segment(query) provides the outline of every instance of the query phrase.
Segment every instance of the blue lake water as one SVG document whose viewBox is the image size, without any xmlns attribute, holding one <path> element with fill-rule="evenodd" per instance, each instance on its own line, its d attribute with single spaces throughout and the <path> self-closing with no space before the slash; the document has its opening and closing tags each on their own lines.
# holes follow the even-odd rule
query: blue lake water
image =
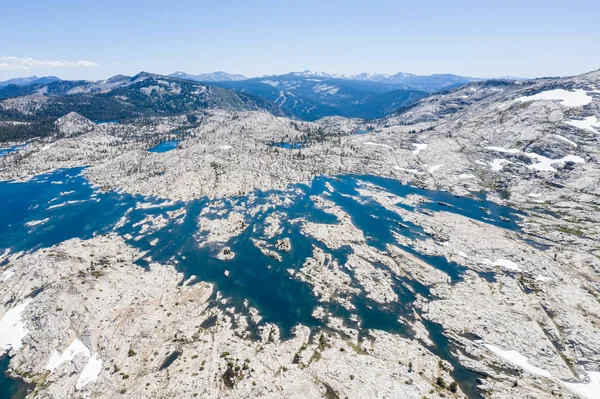
<svg viewBox="0 0 600 399">
<path fill-rule="evenodd" d="M 5 399 L 22 399 L 26 397 L 34 388 L 34 386 L 30 384 L 24 384 L 21 380 L 13 379 L 6 375 L 5 372 L 8 368 L 9 363 L 10 359 L 8 355 L 0 356 L 0 398 Z"/>
<path fill-rule="evenodd" d="M 173 264 L 186 277 L 197 276 L 197 280 L 212 282 L 239 312 L 246 312 L 243 302 L 246 298 L 263 316 L 261 323 L 271 322 L 281 327 L 283 337 L 289 337 L 291 328 L 299 324 L 315 327 L 325 327 L 324 322 L 311 316 L 315 308 L 321 306 L 344 321 L 349 326 L 361 329 L 378 329 L 413 337 L 413 332 L 400 318 L 412 321 L 415 292 L 429 298 L 429 290 L 415 281 L 405 278 L 393 277 L 393 288 L 400 299 L 397 303 L 382 305 L 367 298 L 364 292 L 351 299 L 361 324 L 351 320 L 349 311 L 339 305 L 319 303 L 313 295 L 311 286 L 293 278 L 287 269 L 300 269 L 314 246 L 333 256 L 352 278 L 355 286 L 360 287 L 351 271 L 344 266 L 352 249 L 348 246 L 334 251 L 312 237 L 301 234 L 301 224 L 292 221 L 299 218 L 318 223 L 338 223 L 335 217 L 319 209 L 310 197 L 314 195 L 324 195 L 350 215 L 353 223 L 362 230 L 370 246 L 382 250 L 389 244 L 397 245 L 448 274 L 453 282 L 460 281 L 465 268 L 440 257 L 422 255 L 410 246 L 399 245 L 391 232 L 416 240 L 429 238 L 420 226 L 410 223 L 373 200 L 359 196 L 357 189 L 367 184 L 402 197 L 412 193 L 430 199 L 409 210 L 416 212 L 453 212 L 479 221 L 518 231 L 519 212 L 478 198 L 459 198 L 447 193 L 420 189 L 383 177 L 350 175 L 334 177 L 317 177 L 309 184 L 296 184 L 283 191 L 255 191 L 252 196 L 242 196 L 223 199 L 218 209 L 224 212 L 220 217 L 225 217 L 234 210 L 258 207 L 272 202 L 272 194 L 288 196 L 293 200 L 270 208 L 264 207 L 253 216 L 245 216 L 246 229 L 226 243 L 236 255 L 232 261 L 219 261 L 215 256 L 223 246 L 202 245 L 205 233 L 199 232 L 198 221 L 201 211 L 212 203 L 209 199 L 172 203 L 161 199 L 98 191 L 83 177 L 84 168 L 71 168 L 37 176 L 26 182 L 0 182 L 0 209 L 11 211 L 0 213 L 0 253 L 7 249 L 28 252 L 53 245 L 74 237 L 86 239 L 98 234 L 113 232 L 123 236 L 131 235 L 127 242 L 160 263 Z M 477 376 L 465 370 L 453 359 L 443 333 L 438 333 L 433 351 L 456 364 L 455 377 L 475 398 L 474 381 Z M 265 255 L 252 243 L 251 238 L 263 239 L 270 244 L 283 237 L 290 237 L 293 250 L 282 254 L 282 263 Z M 283 234 L 271 238 L 264 237 L 265 219 L 274 212 L 280 213 Z M 170 221 L 163 227 L 143 231 L 143 220 L 160 215 Z M 185 210 L 185 216 L 170 219 L 167 212 Z M 24 223 L 47 220 L 28 228 Z M 141 259 L 136 262 L 143 268 L 147 263 Z M 216 213 L 209 213 L 202 216 L 217 218 Z M 334 189 L 327 191 L 326 182 Z M 386 265 L 375 265 L 385 269 Z"/>
<path fill-rule="evenodd" d="M 97 124 L 97 125 L 106 124 L 115 124 L 119 123 L 119 120 L 98 120 L 93 122 Z"/>
<path fill-rule="evenodd" d="M 164 141 L 153 147 L 149 149 L 148 148 L 148 152 L 153 152 L 158 153 L 167 152 L 176 149 L 180 140 L 170 140 L 168 141 Z"/>
<path fill-rule="evenodd" d="M 300 149 L 304 147 L 302 143 L 280 142 L 275 142 L 270 144 L 272 145 L 270 146 L 277 147 L 287 149 Z"/>
<path fill-rule="evenodd" d="M 354 131 L 353 134 L 358 135 L 360 135 L 374 132 L 374 129 L 358 129 Z"/>
<path fill-rule="evenodd" d="M 2 157 L 12 153 L 17 152 L 23 149 L 27 146 L 27 142 L 23 144 L 19 144 L 8 147 L 2 148 L 0 148 L 0 157 Z"/>
</svg>

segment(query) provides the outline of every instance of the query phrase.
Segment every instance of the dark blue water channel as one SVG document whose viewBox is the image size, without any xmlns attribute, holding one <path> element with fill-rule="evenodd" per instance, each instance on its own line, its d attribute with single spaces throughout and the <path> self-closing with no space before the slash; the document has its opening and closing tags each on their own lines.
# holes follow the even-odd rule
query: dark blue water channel
<svg viewBox="0 0 600 399">
<path fill-rule="evenodd" d="M 153 152 L 158 153 L 167 152 L 176 149 L 180 140 L 167 140 L 169 141 L 164 141 L 149 149 L 148 148 L 148 152 Z"/>
<path fill-rule="evenodd" d="M 32 384 L 27 384 L 18 379 L 14 379 L 7 375 L 6 372 L 8 370 L 10 358 L 6 354 L 0 357 L 0 399 L 23 399 L 36 387 Z"/>
<path fill-rule="evenodd" d="M 3 157 L 7 155 L 12 153 L 17 152 L 23 149 L 27 146 L 27 142 L 23 144 L 19 144 L 7 147 L 1 148 L 0 149 L 0 157 Z"/>
<path fill-rule="evenodd" d="M 316 206 L 310 196 L 323 195 L 350 215 L 353 223 L 362 231 L 370 246 L 382 250 L 389 244 L 397 245 L 448 274 L 453 281 L 460 281 L 464 268 L 441 257 L 422 255 L 409 246 L 399 245 L 394 238 L 393 232 L 414 240 L 422 240 L 428 238 L 421 227 L 404 220 L 396 213 L 357 193 L 357 189 L 366 185 L 403 197 L 412 193 L 430 199 L 409 210 L 416 212 L 453 212 L 477 220 L 514 230 L 519 229 L 517 211 L 477 198 L 459 198 L 447 193 L 426 190 L 406 185 L 388 178 L 369 176 L 316 177 L 311 184 L 296 184 L 283 191 L 257 191 L 249 195 L 214 201 L 205 198 L 187 202 L 175 202 L 114 192 L 100 192 L 83 177 L 84 168 L 72 168 L 37 176 L 26 182 L 0 182 L 0 253 L 6 250 L 31 252 L 75 237 L 86 239 L 94 235 L 113 232 L 128 237 L 127 242 L 142 251 L 154 261 L 172 264 L 188 278 L 195 275 L 197 280 L 215 283 L 217 288 L 240 312 L 244 312 L 243 300 L 247 299 L 263 316 L 261 323 L 271 322 L 281 327 L 283 337 L 288 337 L 292 327 L 302 324 L 312 327 L 324 327 L 324 322 L 311 316 L 317 306 L 322 306 L 351 326 L 362 330 L 379 329 L 412 337 L 412 332 L 405 321 L 413 318 L 412 304 L 418 293 L 428 298 L 428 288 L 406 278 L 393 277 L 394 290 L 400 299 L 397 303 L 382 305 L 367 298 L 364 292 L 350 299 L 357 309 L 352 312 L 358 316 L 360 325 L 350 319 L 350 311 L 338 305 L 319 303 L 312 293 L 312 287 L 294 278 L 288 270 L 301 268 L 307 257 L 312 256 L 313 245 L 331 255 L 354 280 L 352 272 L 345 268 L 346 259 L 352 251 L 348 246 L 334 251 L 312 237 L 302 234 L 298 218 L 317 223 L 337 223 L 337 219 Z M 205 232 L 199 231 L 198 217 L 208 207 L 216 211 L 203 214 L 207 218 L 227 217 L 230 212 L 261 208 L 252 216 L 245 214 L 243 232 L 222 245 L 205 245 Z M 271 244 L 284 237 L 290 237 L 293 250 L 282 254 L 282 263 L 261 253 L 250 239 L 262 239 Z M 264 236 L 265 219 L 275 211 L 281 218 L 282 233 L 271 238 Z M 439 356 L 450 357 L 443 333 L 434 337 Z M 224 245 L 228 245 L 236 255 L 232 261 L 220 261 L 215 256 Z M 468 373 L 458 365 L 457 378 L 464 380 L 461 384 L 466 390 Z M 161 217 L 169 221 L 163 225 L 152 225 L 152 219 Z M 292 199 L 281 203 L 274 202 L 273 195 Z M 138 264 L 145 268 L 145 260 L 139 259 Z"/>
<path fill-rule="evenodd" d="M 270 146 L 277 147 L 287 149 L 299 149 L 304 148 L 304 144 L 297 142 L 275 142 L 270 144 L 272 145 Z"/>
</svg>

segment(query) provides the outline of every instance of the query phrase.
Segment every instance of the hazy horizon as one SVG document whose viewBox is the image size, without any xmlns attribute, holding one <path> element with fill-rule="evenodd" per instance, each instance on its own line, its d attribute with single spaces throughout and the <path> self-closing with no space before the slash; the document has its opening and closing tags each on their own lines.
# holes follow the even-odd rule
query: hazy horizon
<svg viewBox="0 0 600 399">
<path fill-rule="evenodd" d="M 600 26 L 593 20 L 600 11 L 598 2 L 584 0 L 573 3 L 533 0 L 526 3 L 510 0 L 501 4 L 487 4 L 466 0 L 453 2 L 431 1 L 405 4 L 395 1 L 375 0 L 367 4 L 356 0 L 320 2 L 309 0 L 302 3 L 284 4 L 271 0 L 201 4 L 185 0 L 169 5 L 157 0 L 150 0 L 141 5 L 133 0 L 105 0 L 89 3 L 67 0 L 50 3 L 39 0 L 3 5 L 3 22 L 0 33 L 5 39 L 0 52 L 0 80 L 33 75 L 42 76 L 54 75 L 64 79 L 100 80 L 119 74 L 132 75 L 144 71 L 165 74 L 181 71 L 193 74 L 221 71 L 253 77 L 307 70 L 346 74 L 367 72 L 392 74 L 406 72 L 421 75 L 443 73 L 486 78 L 513 76 L 526 78 L 576 75 L 600 68 L 600 44 L 592 39 L 600 36 Z"/>
<path fill-rule="evenodd" d="M 166 76 L 178 72 L 183 72 L 192 75 L 201 75 L 222 72 L 234 75 L 242 75 L 249 79 L 281 75 L 292 73 L 299 73 L 309 71 L 306 69 L 302 70 L 300 69 L 271 74 L 267 75 L 265 74 L 250 76 L 235 72 L 218 70 L 201 72 L 191 72 L 178 69 L 167 73 L 158 73 L 148 69 L 146 70 L 142 70 L 132 74 L 118 73 L 108 76 L 103 76 L 99 78 L 89 79 L 85 78 L 77 78 L 77 79 L 94 81 L 107 79 L 117 75 L 134 76 L 142 72 L 152 73 Z M 413 73 L 409 71 L 398 71 L 394 73 L 386 73 L 374 71 L 364 71 L 360 73 L 367 73 L 393 75 L 399 73 L 407 73 L 420 76 L 427 76 L 439 74 L 449 74 L 471 78 L 480 79 L 478 78 L 484 79 L 488 78 L 492 79 L 497 78 L 519 78 L 523 79 L 538 78 L 542 76 L 527 77 L 519 76 L 511 76 L 507 75 L 501 76 L 469 76 L 461 74 L 454 74 L 443 71 L 426 75 L 422 75 L 417 73 Z M 30 73 L 32 74 L 22 73 L 0 80 L 1 81 L 5 81 L 17 78 L 28 78 L 34 76 L 38 78 L 49 77 L 57 77 L 62 80 L 70 80 L 70 78 L 61 76 L 58 74 L 39 74 Z M 337 75 L 352 76 L 349 74 L 344 74 L 334 71 L 310 71 L 312 72 L 322 72 L 331 75 Z"/>
</svg>

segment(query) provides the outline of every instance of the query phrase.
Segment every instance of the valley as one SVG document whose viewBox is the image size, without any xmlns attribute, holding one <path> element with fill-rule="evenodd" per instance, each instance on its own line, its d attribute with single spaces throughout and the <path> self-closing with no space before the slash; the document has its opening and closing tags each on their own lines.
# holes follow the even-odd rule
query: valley
<svg viewBox="0 0 600 399">
<path fill-rule="evenodd" d="M 15 380 L 0 386 L 31 391 L 28 397 L 319 397 L 502 398 L 551 397 L 596 399 L 600 390 L 600 246 L 600 126 L 600 71 L 572 77 L 529 80 L 475 80 L 441 92 L 405 87 L 368 96 L 380 115 L 359 117 L 351 104 L 365 93 L 336 76 L 287 77 L 267 83 L 251 79 L 201 83 L 147 73 L 100 83 L 59 81 L 0 89 L 0 132 L 6 143 L 0 153 L 0 203 L 7 211 L 0 216 L 0 294 L 0 345 L 4 353 L 2 365 Z M 302 108 L 290 107 L 290 91 L 303 98 Z M 285 102 L 257 92 L 268 87 L 272 96 L 284 90 Z M 387 109 L 374 98 L 394 93 Z M 349 95 L 349 103 L 327 101 L 327 97 Z M 311 101 L 333 111 L 309 111 Z M 304 88 L 292 88 L 294 79 L 300 79 Z M 331 85 L 348 85 L 334 93 Z M 45 131 L 30 128 L 44 123 Z"/>
</svg>

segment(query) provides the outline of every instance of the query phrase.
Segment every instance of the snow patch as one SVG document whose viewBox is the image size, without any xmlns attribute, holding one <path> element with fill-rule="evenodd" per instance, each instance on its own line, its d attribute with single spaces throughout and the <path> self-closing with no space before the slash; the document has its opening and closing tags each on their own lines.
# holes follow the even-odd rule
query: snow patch
<svg viewBox="0 0 600 399">
<path fill-rule="evenodd" d="M 428 144 L 416 144 L 416 143 L 412 145 L 416 148 L 416 149 L 411 152 L 415 155 L 418 155 L 420 152 L 421 151 L 425 150 L 428 146 Z"/>
<path fill-rule="evenodd" d="M 527 358 L 518 352 L 514 350 L 503 350 L 496 346 L 489 344 L 483 344 L 486 348 L 498 356 L 509 362 L 522 368 L 527 371 L 540 376 L 545 377 L 551 378 L 552 376 L 548 371 L 530 364 Z"/>
<path fill-rule="evenodd" d="M 540 100 L 556 100 L 560 101 L 562 105 L 569 107 L 575 107 L 588 105 L 592 102 L 592 98 L 584 90 L 578 89 L 573 91 L 569 91 L 562 89 L 555 89 L 542 92 L 532 96 L 526 96 L 515 99 L 516 102 L 526 102 Z"/>
<path fill-rule="evenodd" d="M 522 151 L 518 149 L 507 149 L 500 147 L 489 146 L 484 148 L 486 149 L 503 153 L 514 154 L 521 154 L 528 157 L 533 160 L 537 160 L 538 162 L 527 166 L 527 168 L 536 170 L 545 171 L 556 171 L 556 169 L 551 165 L 556 164 L 563 164 L 563 166 L 566 162 L 581 163 L 585 163 L 585 161 L 582 157 L 575 155 L 568 155 L 562 158 L 558 159 L 551 159 L 541 155 L 533 153 L 527 153 Z"/>
<path fill-rule="evenodd" d="M 76 383 L 76 389 L 79 390 L 91 383 L 96 381 L 99 375 L 102 370 L 102 360 L 97 357 L 97 354 L 94 354 L 88 361 L 81 373 Z"/>
<path fill-rule="evenodd" d="M 600 372 L 590 371 L 588 374 L 590 381 L 589 383 L 578 383 L 560 382 L 574 392 L 588 399 L 600 399 Z"/>
<path fill-rule="evenodd" d="M 495 261 L 494 260 L 493 265 L 496 266 L 502 267 L 512 271 L 520 271 L 519 267 L 516 263 L 509 260 L 503 259 L 499 259 Z"/>
<path fill-rule="evenodd" d="M 533 154 L 527 155 L 528 156 L 539 161 L 538 163 L 532 165 L 528 165 L 528 168 L 543 171 L 555 171 L 555 168 L 552 167 L 552 164 L 560 163 L 563 164 L 567 162 L 580 163 L 585 163 L 585 161 L 582 157 L 574 155 L 568 155 L 562 158 L 554 160 L 537 154 Z"/>
<path fill-rule="evenodd" d="M 503 170 L 503 165 L 513 163 L 505 159 L 494 159 L 490 164 L 492 170 L 495 171 L 499 171 Z"/>
<path fill-rule="evenodd" d="M 7 311 L 0 320 L 0 347 L 6 350 L 18 350 L 22 345 L 22 340 L 28 332 L 25 324 L 21 319 L 22 313 L 32 300 L 28 299 L 21 304 Z"/>
<path fill-rule="evenodd" d="M 55 351 L 51 357 L 46 367 L 51 373 L 64 362 L 69 362 L 74 359 L 76 355 L 81 354 L 87 357 L 91 356 L 90 355 L 90 351 L 80 340 L 76 338 L 67 348 L 62 354 L 62 355 Z"/>
<path fill-rule="evenodd" d="M 325 84 L 320 84 L 313 87 L 313 91 L 316 93 L 322 94 L 333 95 L 338 93 L 339 89 L 339 87 Z"/>
<path fill-rule="evenodd" d="M 443 166 L 444 165 L 439 164 L 437 165 L 435 165 L 428 168 L 428 173 L 432 174 Z"/>
<path fill-rule="evenodd" d="M 275 87 L 279 86 L 279 82 L 270 80 L 262 80 L 261 83 L 270 85 L 271 86 Z"/>
<path fill-rule="evenodd" d="M 563 136 L 556 134 L 554 134 L 554 137 L 569 144 L 574 147 L 578 147 L 578 145 L 574 142 L 570 140 Z"/>
<path fill-rule="evenodd" d="M 504 259 L 498 259 L 493 262 L 488 259 L 483 259 L 483 263 L 487 265 L 502 267 L 509 270 L 518 272 L 520 269 L 517 263 Z"/>
<path fill-rule="evenodd" d="M 515 350 L 503 350 L 494 345 L 488 344 L 482 345 L 498 356 L 511 363 L 518 366 L 531 373 L 539 376 L 546 377 L 558 382 L 579 395 L 587 399 L 600 399 L 600 372 L 594 371 L 587 372 L 590 381 L 587 383 L 573 383 L 560 380 L 552 376 L 548 371 L 530 364 L 527 358 Z"/>
<path fill-rule="evenodd" d="M 573 120 L 567 121 L 564 123 L 574 126 L 583 130 L 587 130 L 600 135 L 600 132 L 593 127 L 600 128 L 600 120 L 598 120 L 596 116 L 591 116 L 581 120 Z"/>
<path fill-rule="evenodd" d="M 6 270 L 2 275 L 2 282 L 4 282 L 6 281 L 16 273 L 12 270 Z"/>
</svg>

